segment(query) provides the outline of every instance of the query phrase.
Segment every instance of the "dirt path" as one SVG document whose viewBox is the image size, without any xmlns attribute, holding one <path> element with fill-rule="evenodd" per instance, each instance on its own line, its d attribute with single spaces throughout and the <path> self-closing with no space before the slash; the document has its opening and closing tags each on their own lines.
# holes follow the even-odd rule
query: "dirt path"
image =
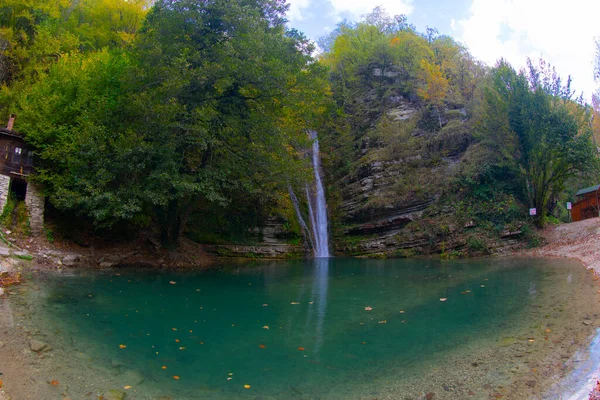
<svg viewBox="0 0 600 400">
<path fill-rule="evenodd" d="M 600 277 L 600 217 L 586 220 L 557 226 L 547 227 L 542 233 L 547 243 L 545 246 L 532 250 L 526 253 L 539 256 L 562 257 L 576 259 L 583 263 L 588 269 L 592 269 Z"/>
</svg>

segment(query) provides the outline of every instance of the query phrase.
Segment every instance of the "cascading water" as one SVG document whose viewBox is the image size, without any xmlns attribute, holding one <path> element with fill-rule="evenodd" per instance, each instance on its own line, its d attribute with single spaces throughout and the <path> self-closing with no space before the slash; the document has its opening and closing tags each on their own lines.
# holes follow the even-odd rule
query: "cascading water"
<svg viewBox="0 0 600 400">
<path fill-rule="evenodd" d="M 315 175 L 315 182 L 313 194 L 307 187 L 307 196 L 309 208 L 309 215 L 312 227 L 314 246 L 314 251 L 315 257 L 329 257 L 328 230 L 327 209 L 324 189 L 320 173 L 320 164 L 319 145 L 316 131 L 309 131 L 308 134 L 313 140 L 312 157 L 313 167 Z"/>
<path fill-rule="evenodd" d="M 309 137 L 313 139 L 312 156 L 313 169 L 315 174 L 315 178 L 314 185 L 306 184 L 305 189 L 308 208 L 308 219 L 310 230 L 306 223 L 300 210 L 299 202 L 291 186 L 288 187 L 290 198 L 293 205 L 303 234 L 309 241 L 314 253 L 315 257 L 329 257 L 327 207 L 326 202 L 325 193 L 321 177 L 320 166 L 319 144 L 317 138 L 317 133 L 314 131 L 308 131 Z"/>
</svg>

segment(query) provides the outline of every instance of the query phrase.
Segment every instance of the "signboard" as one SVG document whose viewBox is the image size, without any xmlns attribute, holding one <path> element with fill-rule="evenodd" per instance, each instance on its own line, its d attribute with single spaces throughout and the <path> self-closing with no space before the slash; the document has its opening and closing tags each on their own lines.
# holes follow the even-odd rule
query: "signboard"
<svg viewBox="0 0 600 400">
<path fill-rule="evenodd" d="M 536 210 L 537 212 L 536 208 L 530 208 L 529 211 L 529 215 L 532 216 L 536 216 L 537 213 Z"/>
<path fill-rule="evenodd" d="M 567 210 L 571 210 L 572 208 L 572 204 L 571 202 L 567 202 L 566 205 Z"/>
</svg>

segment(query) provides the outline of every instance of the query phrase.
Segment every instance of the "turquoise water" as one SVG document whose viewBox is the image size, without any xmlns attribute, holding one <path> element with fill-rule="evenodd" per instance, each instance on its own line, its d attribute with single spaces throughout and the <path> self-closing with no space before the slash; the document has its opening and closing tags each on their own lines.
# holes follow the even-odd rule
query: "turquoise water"
<svg viewBox="0 0 600 400">
<path fill-rule="evenodd" d="M 106 372 L 105 380 L 131 386 L 128 398 L 152 398 L 165 394 L 175 399 L 300 398 L 398 398 L 394 394 L 426 392 L 439 389 L 438 399 L 451 389 L 479 393 L 483 384 L 500 385 L 507 379 L 502 358 L 482 373 L 476 366 L 487 361 L 475 351 L 482 346 L 493 353 L 501 340 L 524 346 L 544 340 L 547 325 L 560 332 L 561 310 L 569 310 L 572 291 L 594 290 L 584 284 L 585 273 L 582 267 L 540 260 L 516 259 L 469 261 L 320 259 L 256 264 L 190 273 L 121 269 L 102 272 L 92 271 L 68 274 L 43 274 L 34 280 L 42 288 L 40 312 L 53 335 L 57 354 L 81 352 L 72 368 L 86 368 L 87 363 Z M 466 381 L 437 384 L 435 365 L 446 376 L 454 372 Z M 127 371 L 133 371 L 145 381 L 135 384 Z M 456 360 L 468 357 L 464 365 Z"/>
</svg>

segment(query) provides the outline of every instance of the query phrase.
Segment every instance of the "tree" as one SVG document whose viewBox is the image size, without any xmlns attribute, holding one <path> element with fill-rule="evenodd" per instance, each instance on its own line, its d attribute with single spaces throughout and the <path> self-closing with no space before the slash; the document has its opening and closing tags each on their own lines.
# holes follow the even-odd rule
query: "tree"
<svg viewBox="0 0 600 400">
<path fill-rule="evenodd" d="M 325 71 L 311 60 L 312 45 L 296 31 L 286 31 L 283 17 L 287 7 L 282 0 L 213 0 L 200 3 L 192 0 L 164 0 L 156 3 L 150 12 L 135 48 L 137 67 L 135 85 L 138 89 L 131 102 L 139 115 L 133 129 L 144 133 L 145 141 L 150 149 L 153 168 L 146 180 L 146 189 L 154 195 L 150 203 L 159 222 L 163 241 L 173 245 L 182 234 L 192 213 L 215 204 L 228 204 L 231 191 L 245 192 L 251 195 L 269 192 L 268 188 L 281 183 L 300 169 L 295 144 L 306 141 L 305 131 L 313 126 L 321 107 L 318 103 L 326 98 Z M 318 80 L 321 84 L 319 93 L 315 84 Z M 313 111 L 307 111 L 307 105 L 312 105 Z"/>
<path fill-rule="evenodd" d="M 551 197 L 563 191 L 567 180 L 575 176 L 593 171 L 597 166 L 594 147 L 591 141 L 590 125 L 578 123 L 578 118 L 568 108 L 577 106 L 569 99 L 572 94 L 568 83 L 563 85 L 558 77 L 547 73 L 550 69 L 536 67 L 533 63 L 529 63 L 529 75 L 524 72 L 518 73 L 505 61 L 501 61 L 492 71 L 491 80 L 485 94 L 485 105 L 486 111 L 484 118 L 488 136 L 487 144 L 492 146 L 513 164 L 515 170 L 520 174 L 524 196 L 530 207 L 535 207 L 538 211 L 536 222 L 540 226 L 544 226 Z"/>
<path fill-rule="evenodd" d="M 421 98 L 428 103 L 434 106 L 437 110 L 440 128 L 442 128 L 441 112 L 441 108 L 448 89 L 448 80 L 444 77 L 440 67 L 425 60 L 422 60 L 421 65 L 421 71 L 420 75 L 422 83 L 422 87 L 418 89 L 418 93 Z"/>
</svg>

